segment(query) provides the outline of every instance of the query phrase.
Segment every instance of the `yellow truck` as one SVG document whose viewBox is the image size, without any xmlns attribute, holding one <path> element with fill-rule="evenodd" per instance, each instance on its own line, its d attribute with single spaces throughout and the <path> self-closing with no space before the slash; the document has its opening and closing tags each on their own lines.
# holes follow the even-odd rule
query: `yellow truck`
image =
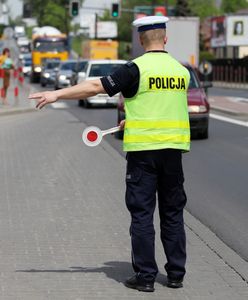
<svg viewBox="0 0 248 300">
<path fill-rule="evenodd" d="M 42 27 L 33 34 L 32 39 L 32 68 L 30 78 L 30 82 L 37 82 L 40 80 L 40 76 L 44 62 L 48 59 L 54 59 L 63 61 L 69 59 L 69 51 L 68 40 L 67 35 L 63 34 L 55 28 L 47 27 Z"/>
<path fill-rule="evenodd" d="M 86 59 L 118 59 L 118 43 L 117 41 L 101 40 L 87 40 L 82 43 L 82 57 Z"/>
</svg>

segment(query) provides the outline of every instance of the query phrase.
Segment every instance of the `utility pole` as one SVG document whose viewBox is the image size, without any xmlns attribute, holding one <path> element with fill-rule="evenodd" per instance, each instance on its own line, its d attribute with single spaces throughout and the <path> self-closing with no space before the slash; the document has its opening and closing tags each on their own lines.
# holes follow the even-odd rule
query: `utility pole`
<svg viewBox="0 0 248 300">
<path fill-rule="evenodd" d="M 167 16 L 168 14 L 168 0 L 165 0 L 165 5 Z"/>
<path fill-rule="evenodd" d="M 95 39 L 99 38 L 98 37 L 98 30 L 97 25 L 98 19 L 98 15 L 99 14 L 95 13 Z"/>
</svg>

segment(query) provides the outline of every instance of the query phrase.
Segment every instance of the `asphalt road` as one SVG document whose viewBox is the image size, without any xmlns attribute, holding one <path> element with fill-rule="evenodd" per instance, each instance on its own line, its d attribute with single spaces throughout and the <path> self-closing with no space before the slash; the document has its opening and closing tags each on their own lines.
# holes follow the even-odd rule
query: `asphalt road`
<svg viewBox="0 0 248 300">
<path fill-rule="evenodd" d="M 207 226 L 213 230 L 213 232 L 245 259 L 248 260 L 248 235 L 247 231 L 248 225 L 248 193 L 247 189 L 248 177 L 248 128 L 212 119 L 210 125 L 210 138 L 207 140 L 193 140 L 190 153 L 184 154 L 185 186 L 187 192 L 188 198 L 187 210 Z M 76 101 L 67 102 L 70 106 L 69 111 L 80 121 L 88 125 L 94 125 L 104 129 L 116 126 L 116 108 L 97 108 L 87 109 L 78 107 Z M 120 153 L 124 156 L 126 154 L 122 150 L 122 143 L 113 136 L 106 136 L 105 139 Z"/>
<path fill-rule="evenodd" d="M 214 88 L 210 88 L 208 92 L 209 96 L 221 96 L 238 97 L 247 98 L 247 90 L 237 89 L 226 88 L 222 88 L 212 87 Z"/>
</svg>

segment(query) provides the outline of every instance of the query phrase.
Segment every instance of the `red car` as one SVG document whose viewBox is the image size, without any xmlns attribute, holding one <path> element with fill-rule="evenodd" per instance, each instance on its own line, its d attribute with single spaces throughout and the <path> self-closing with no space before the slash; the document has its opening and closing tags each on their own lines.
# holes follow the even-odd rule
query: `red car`
<svg viewBox="0 0 248 300">
<path fill-rule="evenodd" d="M 205 91 L 208 88 L 212 86 L 210 83 L 201 84 L 199 80 L 198 76 L 195 69 L 188 65 L 184 66 L 189 70 L 190 74 L 190 81 L 188 91 L 188 107 L 190 122 L 191 136 L 202 139 L 208 139 L 209 112 L 210 107 L 209 105 Z M 117 107 L 117 123 L 119 124 L 121 120 L 125 119 L 124 104 L 124 99 L 122 95 L 121 95 L 118 102 Z M 123 137 L 123 132 L 117 132 L 116 135 L 117 138 L 122 139 Z"/>
</svg>

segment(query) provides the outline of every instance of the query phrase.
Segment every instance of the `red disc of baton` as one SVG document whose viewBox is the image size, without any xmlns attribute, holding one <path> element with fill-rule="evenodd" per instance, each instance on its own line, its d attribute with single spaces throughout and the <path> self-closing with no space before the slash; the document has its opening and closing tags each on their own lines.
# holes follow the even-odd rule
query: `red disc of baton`
<svg viewBox="0 0 248 300">
<path fill-rule="evenodd" d="M 95 146 L 99 145 L 102 139 L 102 131 L 97 127 L 93 126 L 89 126 L 83 131 L 82 138 L 84 143 L 88 146 Z"/>
<path fill-rule="evenodd" d="M 97 140 L 98 136 L 97 132 L 95 131 L 92 131 L 88 132 L 87 136 L 87 140 L 91 142 L 95 142 Z"/>
</svg>

